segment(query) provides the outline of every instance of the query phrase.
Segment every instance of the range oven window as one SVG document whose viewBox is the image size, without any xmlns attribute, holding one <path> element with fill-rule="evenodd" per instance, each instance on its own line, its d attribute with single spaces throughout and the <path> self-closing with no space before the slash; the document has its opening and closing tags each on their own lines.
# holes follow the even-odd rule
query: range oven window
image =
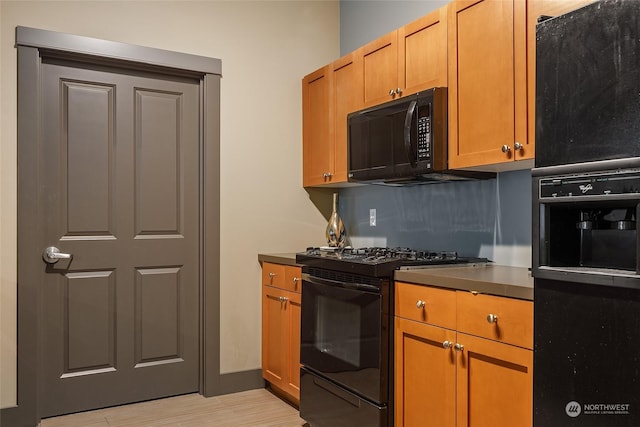
<svg viewBox="0 0 640 427">
<path fill-rule="evenodd" d="M 388 310 L 383 308 L 383 304 L 387 302 L 387 293 L 380 290 L 366 289 L 368 285 L 339 282 L 303 275 L 301 334 L 301 348 L 300 358 L 302 365 L 348 388 L 373 401 L 380 402 L 387 398 L 387 374 L 380 374 L 387 371 L 388 357 L 388 327 L 389 321 Z"/>
<path fill-rule="evenodd" d="M 320 352 L 331 356 L 357 367 L 360 363 L 360 350 L 361 308 L 353 302 L 333 299 L 323 295 L 318 295 L 316 301 L 315 338 L 315 349 Z"/>
</svg>

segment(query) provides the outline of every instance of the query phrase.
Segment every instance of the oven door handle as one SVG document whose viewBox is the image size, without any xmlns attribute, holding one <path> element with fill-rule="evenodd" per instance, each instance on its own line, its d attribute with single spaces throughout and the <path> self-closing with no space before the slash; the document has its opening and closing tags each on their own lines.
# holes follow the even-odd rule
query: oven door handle
<svg viewBox="0 0 640 427">
<path fill-rule="evenodd" d="M 302 273 L 302 277 L 303 281 L 306 281 L 311 283 L 316 284 L 335 287 L 339 287 L 377 293 L 380 293 L 380 289 L 376 286 L 362 283 L 354 283 L 338 281 L 309 275 L 308 273 Z"/>
</svg>

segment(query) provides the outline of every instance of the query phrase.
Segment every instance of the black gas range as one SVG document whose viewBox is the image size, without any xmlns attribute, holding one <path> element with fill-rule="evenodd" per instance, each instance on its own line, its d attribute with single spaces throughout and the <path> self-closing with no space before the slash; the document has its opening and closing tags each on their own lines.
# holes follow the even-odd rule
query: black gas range
<svg viewBox="0 0 640 427">
<path fill-rule="evenodd" d="M 391 277 L 394 270 L 405 267 L 423 267 L 454 264 L 481 263 L 489 262 L 486 258 L 466 257 L 461 257 L 454 251 L 443 251 L 421 250 L 399 247 L 392 248 L 380 247 L 350 248 L 310 247 L 304 252 L 296 254 L 296 262 L 307 266 L 373 277 Z"/>
<path fill-rule="evenodd" d="M 302 364 L 300 386 L 300 415 L 313 427 L 350 427 L 355 426 L 388 427 L 393 425 L 393 272 L 397 269 L 488 262 L 485 258 L 459 257 L 455 252 L 417 250 L 405 248 L 310 248 L 296 255 L 296 262 L 302 266 L 301 339 L 300 360 Z"/>
</svg>

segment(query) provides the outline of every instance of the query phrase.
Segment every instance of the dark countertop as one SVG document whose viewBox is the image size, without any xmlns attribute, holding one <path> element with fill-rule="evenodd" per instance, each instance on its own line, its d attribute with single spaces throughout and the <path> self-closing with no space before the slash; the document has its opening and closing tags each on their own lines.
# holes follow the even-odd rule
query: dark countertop
<svg viewBox="0 0 640 427">
<path fill-rule="evenodd" d="M 258 254 L 258 260 L 260 263 L 265 262 L 294 266 L 301 266 L 295 262 L 296 254 L 294 253 L 281 253 L 279 254 Z"/>
<path fill-rule="evenodd" d="M 490 264 L 477 264 L 465 266 L 457 266 L 435 267 L 402 270 L 396 270 L 394 274 L 394 280 L 418 284 L 461 290 L 476 291 L 480 293 L 527 300 L 533 300 L 533 280 L 528 268 L 497 265 Z M 296 253 L 281 253 L 277 254 L 258 254 L 259 263 L 266 262 L 294 266 L 301 266 L 295 262 Z"/>
<path fill-rule="evenodd" d="M 395 270 L 394 280 L 424 285 L 428 285 L 459 290 L 476 291 L 480 293 L 529 300 L 533 301 L 533 279 L 528 268 L 488 264 L 484 265 L 474 265 L 458 267 L 436 267 L 407 270 Z"/>
</svg>

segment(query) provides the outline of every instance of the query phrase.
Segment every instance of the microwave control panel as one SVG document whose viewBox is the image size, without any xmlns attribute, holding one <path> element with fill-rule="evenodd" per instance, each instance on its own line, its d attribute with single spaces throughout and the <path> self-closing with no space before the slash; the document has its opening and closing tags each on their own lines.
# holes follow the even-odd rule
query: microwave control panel
<svg viewBox="0 0 640 427">
<path fill-rule="evenodd" d="M 623 195 L 640 194 L 640 169 L 626 169 L 628 170 L 611 171 L 587 174 L 581 174 L 541 178 L 539 182 L 539 195 L 540 199 L 556 198 L 578 198 L 586 196 L 605 195 Z"/>
<path fill-rule="evenodd" d="M 422 116 L 418 118 L 417 139 L 417 161 L 428 161 L 431 157 L 430 153 L 431 139 L 431 119 L 428 115 L 426 116 Z"/>
</svg>

